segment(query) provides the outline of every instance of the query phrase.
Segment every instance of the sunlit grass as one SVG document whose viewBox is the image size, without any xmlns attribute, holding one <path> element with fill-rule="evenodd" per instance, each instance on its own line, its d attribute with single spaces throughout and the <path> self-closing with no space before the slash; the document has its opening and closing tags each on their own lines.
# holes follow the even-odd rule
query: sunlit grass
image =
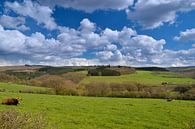
<svg viewBox="0 0 195 129">
<path fill-rule="evenodd" d="M 155 85 L 157 86 L 162 84 L 162 82 L 167 82 L 175 84 L 195 84 L 195 79 L 189 78 L 184 78 L 186 77 L 180 78 L 182 77 L 175 78 L 177 77 L 173 76 L 172 77 L 173 73 L 166 73 L 166 76 L 163 76 L 164 74 L 155 75 L 153 72 L 149 71 L 138 71 L 134 74 L 125 75 L 117 76 L 90 76 L 84 79 L 81 83 L 89 83 L 95 81 L 103 81 L 109 83 L 115 82 L 116 83 L 128 82 L 133 83 L 138 83 L 148 85 Z M 168 75 L 169 74 L 171 75 Z"/>
</svg>

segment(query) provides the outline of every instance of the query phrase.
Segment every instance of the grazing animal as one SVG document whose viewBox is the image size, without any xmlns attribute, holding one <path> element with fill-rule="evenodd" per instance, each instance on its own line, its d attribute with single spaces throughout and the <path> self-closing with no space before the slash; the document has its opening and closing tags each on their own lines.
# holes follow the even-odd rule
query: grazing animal
<svg viewBox="0 0 195 129">
<path fill-rule="evenodd" d="M 167 99 L 167 102 L 169 102 L 173 101 L 173 99 Z"/>
<path fill-rule="evenodd" d="M 161 85 L 167 85 L 169 83 L 167 82 L 162 82 Z"/>
<path fill-rule="evenodd" d="M 2 104 L 5 105 L 16 105 L 16 106 L 21 103 L 19 102 L 23 99 L 16 97 L 18 98 L 7 98 L 2 101 Z"/>
</svg>

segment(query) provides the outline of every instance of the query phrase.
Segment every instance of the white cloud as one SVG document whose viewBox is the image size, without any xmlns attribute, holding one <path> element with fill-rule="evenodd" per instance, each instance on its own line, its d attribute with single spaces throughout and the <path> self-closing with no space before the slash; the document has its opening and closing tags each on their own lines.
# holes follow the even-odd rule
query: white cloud
<svg viewBox="0 0 195 129">
<path fill-rule="evenodd" d="M 20 3 L 16 1 L 12 3 L 13 2 L 5 2 L 5 7 L 10 9 L 17 13 L 18 14 L 22 16 L 25 16 L 30 17 L 37 21 L 37 22 L 39 25 L 42 24 L 44 25 L 44 27 L 50 30 L 56 29 L 57 27 L 57 26 L 53 17 L 52 16 L 53 11 L 47 6 L 42 6 L 36 2 L 32 2 L 31 0 L 25 0 L 21 3 Z"/>
<path fill-rule="evenodd" d="M 20 32 L 16 30 L 4 30 L 0 24 L 0 40 L 1 38 L 0 45 L 0 51 L 4 53 L 4 52 L 7 53 L 18 52 L 22 52 L 23 51 L 19 51 L 23 49 L 23 44 L 25 41 L 25 35 L 24 35 Z"/>
<path fill-rule="evenodd" d="M 143 49 L 141 50 L 151 54 L 156 53 L 158 53 L 162 51 L 163 49 L 163 44 L 164 46 L 166 42 L 164 42 L 166 41 L 162 39 L 160 40 L 156 40 L 153 38 L 149 36 L 145 35 L 138 35 L 136 36 L 131 38 L 131 39 L 123 41 L 121 44 L 127 47 L 129 47 L 133 50 Z"/>
<path fill-rule="evenodd" d="M 195 41 L 195 28 L 191 29 L 187 29 L 186 31 L 180 32 L 179 36 L 174 37 L 175 40 L 178 41 Z"/>
<path fill-rule="evenodd" d="M 170 23 L 171 24 L 175 22 L 177 17 L 177 13 L 180 12 L 186 12 L 195 9 L 195 1 L 193 0 L 138 0 L 136 4 L 135 5 L 134 10 L 128 10 L 126 11 L 129 18 L 132 20 L 138 21 L 145 29 L 152 29 L 161 26 L 166 23 Z"/>
<path fill-rule="evenodd" d="M 41 33 L 34 33 L 29 36 L 27 36 L 16 30 L 7 30 L 0 26 L 0 62 L 4 63 L 13 64 L 28 64 L 26 63 L 34 64 L 57 65 L 87 65 L 102 64 L 123 65 L 144 66 L 149 65 L 158 66 L 162 66 L 195 65 L 195 61 L 194 57 L 195 53 L 195 49 L 194 48 L 187 50 L 174 51 L 170 50 L 164 50 L 164 46 L 166 43 L 164 39 L 160 39 L 158 40 L 146 35 L 140 35 L 134 30 L 130 28 L 124 27 L 121 31 L 113 30 L 108 28 L 98 33 L 96 31 L 95 23 L 93 23 L 87 19 L 84 19 L 78 29 L 67 28 L 65 27 L 61 28 L 61 32 L 56 39 L 51 38 L 47 38 Z M 84 54 L 92 54 L 91 59 L 86 59 Z"/>
<path fill-rule="evenodd" d="M 89 21 L 90 20 L 86 18 L 84 19 L 80 22 L 80 27 L 81 31 L 88 32 L 94 32 L 96 29 L 96 25 L 93 23 Z"/>
<path fill-rule="evenodd" d="M 1 25 L 6 28 L 15 29 L 23 31 L 29 30 L 29 27 L 25 26 L 25 18 L 23 17 L 13 17 L 5 15 L 1 15 L 3 16 L 0 16 L 0 25 Z"/>
<path fill-rule="evenodd" d="M 165 50 L 158 55 L 155 55 L 153 58 L 154 63 L 158 64 L 160 67 L 163 63 L 164 66 L 175 66 L 173 67 L 180 66 L 194 66 L 195 64 L 195 50 L 193 47 L 192 49 L 186 50 L 173 51 L 171 50 Z"/>
<path fill-rule="evenodd" d="M 111 9 L 116 10 L 122 10 L 127 8 L 133 4 L 134 0 L 73 0 L 54 0 L 56 1 L 50 0 L 38 0 L 41 4 L 46 5 L 52 7 L 56 6 L 54 5 L 60 6 L 66 8 L 71 8 L 84 11 L 89 13 L 98 10 L 107 10 Z"/>
</svg>

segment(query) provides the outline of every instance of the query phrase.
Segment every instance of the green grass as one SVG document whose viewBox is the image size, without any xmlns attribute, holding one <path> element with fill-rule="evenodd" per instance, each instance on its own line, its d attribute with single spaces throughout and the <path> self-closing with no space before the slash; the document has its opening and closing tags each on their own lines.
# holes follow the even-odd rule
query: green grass
<svg viewBox="0 0 195 129">
<path fill-rule="evenodd" d="M 114 82 L 117 83 L 123 82 L 138 83 L 148 85 L 161 85 L 162 82 L 167 82 L 177 84 L 195 84 L 195 79 L 189 78 L 184 78 L 186 77 L 180 78 L 182 77 L 175 78 L 177 77 L 173 76 L 173 73 L 167 73 L 166 71 L 166 76 L 164 76 L 164 74 L 155 75 L 153 72 L 149 71 L 138 71 L 134 74 L 125 75 L 117 76 L 90 76 L 86 78 L 82 81 L 81 80 L 81 84 L 84 83 L 88 83 L 96 81 L 102 81 L 110 83 Z M 171 75 L 168 75 L 169 74 Z"/>
<path fill-rule="evenodd" d="M 5 89 L 6 92 L 13 92 L 18 93 L 19 91 L 26 90 L 31 90 L 36 92 L 37 91 L 48 91 L 48 92 L 52 89 L 41 87 L 30 86 L 22 85 L 7 83 L 0 83 L 0 89 Z"/>
<path fill-rule="evenodd" d="M 0 110 L 15 109 L 22 111 L 25 111 L 37 113 L 44 113 L 47 120 L 50 124 L 55 126 L 55 128 L 64 129 L 180 129 L 185 128 L 186 124 L 191 121 L 195 119 L 195 101 L 177 101 L 167 102 L 166 100 L 150 99 L 138 99 L 106 98 L 84 97 L 69 97 L 65 96 L 45 95 L 27 94 L 5 93 L 0 93 L 0 100 L 8 96 L 16 97 L 17 96 L 21 96 L 23 99 L 20 106 L 10 106 L 0 105 Z"/>
</svg>

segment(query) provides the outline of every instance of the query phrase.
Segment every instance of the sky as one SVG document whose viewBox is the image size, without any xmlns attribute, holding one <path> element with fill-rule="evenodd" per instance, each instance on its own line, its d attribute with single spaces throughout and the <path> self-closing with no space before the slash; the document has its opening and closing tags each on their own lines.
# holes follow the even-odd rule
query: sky
<svg viewBox="0 0 195 129">
<path fill-rule="evenodd" d="M 9 65 L 22 65 L 26 64 L 35 65 L 68 66 L 110 65 L 141 66 L 155 66 L 166 67 L 189 66 L 195 66 L 195 0 L 0 0 L 0 66 Z"/>
</svg>

